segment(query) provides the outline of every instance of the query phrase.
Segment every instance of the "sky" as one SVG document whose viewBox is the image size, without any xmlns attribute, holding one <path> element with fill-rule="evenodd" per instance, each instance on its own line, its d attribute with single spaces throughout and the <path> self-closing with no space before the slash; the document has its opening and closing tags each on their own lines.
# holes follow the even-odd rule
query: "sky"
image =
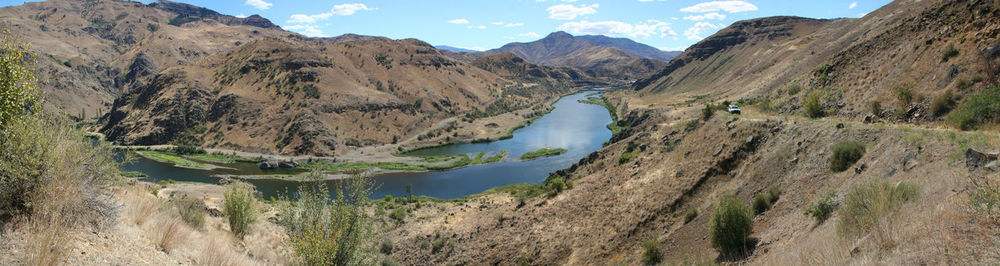
<svg viewBox="0 0 1000 266">
<path fill-rule="evenodd" d="M 691 0 L 246 0 L 174 0 L 212 9 L 221 13 L 236 16 L 260 15 L 285 29 L 313 37 L 330 37 L 349 33 L 390 37 L 394 39 L 416 38 L 435 45 L 445 45 L 475 50 L 488 50 L 512 42 L 530 42 L 556 31 L 565 31 L 575 35 L 595 34 L 627 38 L 667 51 L 682 50 L 736 21 L 769 16 L 786 15 L 816 18 L 858 18 L 890 2 L 889 0 L 746 0 L 705 1 Z M 0 0 L 0 6 L 23 4 L 25 0 Z"/>
</svg>

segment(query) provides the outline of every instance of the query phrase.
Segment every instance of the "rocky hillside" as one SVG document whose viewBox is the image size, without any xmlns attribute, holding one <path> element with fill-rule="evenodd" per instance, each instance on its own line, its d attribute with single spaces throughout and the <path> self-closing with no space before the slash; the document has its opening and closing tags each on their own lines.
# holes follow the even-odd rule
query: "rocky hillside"
<svg viewBox="0 0 1000 266">
<path fill-rule="evenodd" d="M 330 38 L 308 38 L 281 29 L 257 15 L 239 19 L 196 6 L 165 1 L 148 4 L 109 0 L 75 1 L 55 0 L 2 8 L 0 12 L 11 19 L 11 29 L 33 44 L 39 60 L 38 76 L 48 107 L 88 119 L 103 115 L 100 130 L 111 140 L 125 145 L 183 144 L 261 152 L 277 152 L 302 155 L 333 155 L 337 149 L 392 143 L 418 134 L 443 119 L 489 108 L 491 114 L 531 106 L 566 92 L 587 76 L 553 75 L 532 78 L 504 77 L 445 55 L 425 42 L 348 34 Z"/>
<path fill-rule="evenodd" d="M 635 79 L 644 77 L 662 68 L 666 64 L 661 58 L 671 57 L 666 52 L 658 53 L 648 49 L 659 50 L 654 48 L 625 39 L 614 39 L 602 36 L 585 36 L 577 37 L 561 31 L 550 34 L 542 39 L 527 43 L 512 43 L 496 49 L 486 51 L 487 54 L 508 52 L 523 58 L 529 62 L 543 65 L 576 67 L 586 71 L 593 76 L 607 76 L 622 79 Z"/>
<path fill-rule="evenodd" d="M 143 83 L 145 79 L 161 70 L 174 66 L 192 64 L 210 55 L 229 50 L 252 39 L 288 35 L 260 16 L 237 18 L 179 3 L 163 2 L 147 5 L 136 2 L 53 0 L 0 8 L 0 16 L 5 18 L 12 31 L 33 45 L 38 61 L 37 75 L 49 108 L 62 110 L 76 116 L 97 117 L 110 110 L 111 103 L 115 98 L 134 84 Z"/>
<path fill-rule="evenodd" d="M 822 110 L 832 115 L 859 119 L 871 115 L 878 117 L 911 121 L 936 121 L 942 114 L 930 114 L 933 99 L 948 92 L 955 96 L 954 100 L 979 92 L 989 84 L 997 80 L 996 60 L 1000 54 L 999 23 L 991 19 L 998 14 L 997 4 L 989 1 L 896 1 L 859 19 L 819 20 L 788 17 L 772 17 L 738 22 L 693 46 L 657 74 L 635 83 L 635 89 L 644 94 L 663 95 L 660 102 L 670 94 L 676 104 L 695 97 L 736 100 L 742 98 L 766 101 L 783 113 L 801 112 L 803 98 L 813 92 L 823 95 Z M 873 113 L 873 102 L 883 106 L 883 112 Z M 904 114 L 890 117 L 891 113 Z M 687 97 L 672 97 L 679 94 Z"/>
<path fill-rule="evenodd" d="M 673 264 L 738 263 L 773 265 L 918 264 L 975 264 L 999 260 L 994 251 L 1000 245 L 993 233 L 998 227 L 996 215 L 982 211 L 1000 177 L 994 160 L 1000 140 L 994 129 L 964 133 L 925 113 L 932 98 L 952 89 L 955 101 L 963 101 L 994 83 L 998 21 L 994 20 L 1000 9 L 998 1 L 898 0 L 859 19 L 820 20 L 791 17 L 771 17 L 738 22 L 688 49 L 655 76 L 637 83 L 635 90 L 609 94 L 626 129 L 612 137 L 607 146 L 569 168 L 552 174 L 543 186 L 507 187 L 471 200 L 488 206 L 444 208 L 407 219 L 391 231 L 397 248 L 392 255 L 405 263 L 578 264 L 641 264 L 648 251 L 643 242 L 659 242 L 664 261 Z M 710 240 L 710 222 L 722 196 L 731 195 L 748 205 L 771 188 L 781 192 L 768 206 L 752 216 L 752 232 L 740 255 L 720 254 Z M 833 168 L 839 142 L 856 141 L 863 150 L 857 161 L 841 171 Z M 864 189 L 879 186 L 891 189 L 914 187 L 911 198 L 890 204 Z M 747 102 L 742 116 L 717 112 L 705 118 L 700 108 L 726 100 Z M 802 100 L 806 94 L 818 95 L 824 118 L 816 119 L 803 116 Z M 817 205 L 829 206 L 828 219 L 816 219 L 804 212 Z M 881 209 L 867 213 L 851 195 L 859 195 Z M 870 101 L 884 101 L 886 112 L 871 114 Z M 913 101 L 899 105 L 902 88 L 909 88 Z M 866 123 L 861 116 L 871 116 L 885 123 Z"/>
</svg>

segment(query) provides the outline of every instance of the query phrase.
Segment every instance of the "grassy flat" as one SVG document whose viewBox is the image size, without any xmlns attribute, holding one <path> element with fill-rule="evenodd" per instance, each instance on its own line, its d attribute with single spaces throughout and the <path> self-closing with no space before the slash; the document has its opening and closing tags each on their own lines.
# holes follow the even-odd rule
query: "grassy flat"
<svg viewBox="0 0 1000 266">
<path fill-rule="evenodd" d="M 561 154 L 566 152 L 567 150 L 563 148 L 543 148 L 538 150 L 530 152 L 523 154 L 520 158 L 523 160 L 529 160 L 549 156 L 553 156 Z"/>
<path fill-rule="evenodd" d="M 181 167 L 198 168 L 211 168 L 215 167 L 214 165 L 192 161 L 184 158 L 178 155 L 171 154 L 162 152 L 152 151 L 135 151 L 138 155 L 154 160 L 167 163 L 172 163 L 176 165 Z"/>
</svg>

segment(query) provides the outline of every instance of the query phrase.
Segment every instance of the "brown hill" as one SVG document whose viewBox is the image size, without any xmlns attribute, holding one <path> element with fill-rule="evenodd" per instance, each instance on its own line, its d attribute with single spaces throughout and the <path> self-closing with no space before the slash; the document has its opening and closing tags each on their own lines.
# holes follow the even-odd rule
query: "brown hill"
<svg viewBox="0 0 1000 266">
<path fill-rule="evenodd" d="M 109 110 L 112 100 L 132 84 L 145 79 L 148 75 L 173 66 L 192 64 L 210 55 L 229 50 L 253 38 L 276 37 L 287 35 L 262 18 L 255 16 L 242 19 L 213 13 L 204 13 L 205 17 L 178 14 L 163 9 L 182 8 L 188 5 L 166 2 L 148 5 L 136 2 L 51 0 L 44 2 L 33 2 L 18 6 L 0 8 L 0 16 L 4 17 L 12 31 L 31 43 L 37 56 L 39 85 L 45 95 L 47 107 L 93 118 Z"/>
<path fill-rule="evenodd" d="M 537 41 L 525 43 L 511 43 L 499 48 L 487 51 L 486 54 L 509 52 L 530 62 L 543 65 L 576 67 L 588 72 L 592 76 L 608 77 L 618 79 L 635 79 L 644 77 L 662 68 L 666 63 L 655 57 L 645 58 L 640 56 L 648 53 L 632 53 L 622 50 L 634 46 L 652 48 L 647 46 L 632 42 L 632 46 L 613 47 L 611 43 L 604 46 L 595 44 L 585 37 L 597 38 L 594 36 L 576 37 L 564 32 L 555 32 Z"/>
<path fill-rule="evenodd" d="M 576 82 L 570 75 L 555 75 L 522 80 L 505 78 L 443 55 L 425 43 L 415 40 L 391 40 L 383 37 L 352 35 L 313 39 L 282 30 L 259 16 L 236 18 L 191 5 L 162 1 L 147 5 L 134 2 L 103 0 L 85 2 L 55 0 L 1 8 L 0 13 L 11 19 L 11 28 L 33 44 L 39 59 L 39 79 L 48 107 L 91 118 L 107 112 L 101 121 L 103 133 L 120 144 L 156 144 L 179 143 L 253 151 L 317 155 L 330 155 L 348 145 L 361 146 L 392 142 L 416 135 L 440 120 L 487 108 L 493 113 L 531 106 L 558 94 L 568 92 Z"/>
</svg>

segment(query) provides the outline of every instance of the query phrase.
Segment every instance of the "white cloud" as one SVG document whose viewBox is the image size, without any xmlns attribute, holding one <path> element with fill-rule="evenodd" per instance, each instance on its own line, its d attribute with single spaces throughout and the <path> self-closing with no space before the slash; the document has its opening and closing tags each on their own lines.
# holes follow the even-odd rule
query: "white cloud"
<svg viewBox="0 0 1000 266">
<path fill-rule="evenodd" d="M 475 25 L 470 25 L 466 27 L 469 29 L 478 29 L 483 30 L 481 29 L 486 29 L 487 27 L 483 25 L 473 26 Z"/>
<path fill-rule="evenodd" d="M 576 34 L 594 34 L 616 36 L 627 36 L 637 38 L 646 38 L 654 36 L 665 37 L 676 37 L 677 33 L 671 28 L 669 23 L 655 20 L 649 20 L 642 23 L 633 24 L 617 21 L 609 21 L 591 22 L 585 21 L 563 23 L 558 29 Z"/>
<path fill-rule="evenodd" d="M 639 0 L 639 2 L 650 2 L 659 1 L 661 2 L 666 0 Z"/>
<path fill-rule="evenodd" d="M 466 19 L 452 19 L 454 20 L 449 20 L 448 23 L 455 24 L 467 24 L 470 22 Z"/>
<path fill-rule="evenodd" d="M 711 20 L 714 19 L 721 20 L 726 18 L 726 16 L 727 15 L 719 13 L 714 12 L 710 13 L 707 13 L 699 15 L 694 15 L 686 16 L 682 19 L 688 20 L 695 21 L 707 20 Z"/>
<path fill-rule="evenodd" d="M 758 7 L 746 1 L 713 1 L 696 4 L 696 5 L 680 9 L 681 12 L 699 13 L 723 11 L 733 13 L 758 10 Z"/>
<path fill-rule="evenodd" d="M 849 6 L 848 8 L 851 9 L 855 8 L 858 4 L 857 2 L 852 2 Z"/>
<path fill-rule="evenodd" d="M 495 22 L 490 23 L 490 24 L 498 26 L 509 27 L 515 27 L 524 26 L 524 23 L 519 22 L 513 23 Z"/>
<path fill-rule="evenodd" d="M 687 29 L 684 34 L 688 40 L 701 40 L 705 37 L 700 36 L 710 31 L 715 30 L 722 28 L 718 25 L 713 24 L 705 22 L 697 22 L 695 25 Z"/>
<path fill-rule="evenodd" d="M 351 4 L 343 4 L 334 6 L 331 11 L 333 14 L 345 16 L 354 14 L 357 11 L 361 11 L 374 10 L 368 7 L 364 4 L 358 3 L 353 3 Z"/>
<path fill-rule="evenodd" d="M 239 14 L 234 16 L 235 17 L 240 18 L 244 18 L 248 17 L 248 16 L 242 13 Z"/>
<path fill-rule="evenodd" d="M 262 0 L 246 0 L 245 5 L 249 5 L 257 9 L 262 10 L 267 10 L 274 4 L 266 2 Z"/>
<path fill-rule="evenodd" d="M 485 48 L 477 46 L 472 46 L 474 47 L 460 47 L 458 48 L 464 49 L 478 51 L 482 51 L 486 50 Z"/>
<path fill-rule="evenodd" d="M 351 4 L 346 4 L 336 5 L 328 12 L 313 15 L 299 14 L 295 14 L 291 15 L 287 23 L 292 24 L 311 24 L 316 23 L 319 21 L 328 19 L 334 15 L 346 16 L 355 14 L 358 11 L 377 10 L 374 8 L 370 8 L 365 5 L 366 4 L 355 3 Z"/>
<path fill-rule="evenodd" d="M 560 20 L 570 20 L 574 19 L 579 16 L 582 16 L 597 13 L 596 9 L 600 4 L 584 5 L 576 6 L 568 4 L 562 4 L 558 5 L 552 6 L 547 9 L 550 14 L 550 18 Z"/>
<path fill-rule="evenodd" d="M 321 31 L 316 25 L 291 25 L 289 26 L 282 26 L 283 29 L 300 33 L 309 37 L 329 37 Z"/>
<path fill-rule="evenodd" d="M 682 51 L 686 50 L 689 46 L 678 46 L 674 47 L 655 47 L 658 49 L 664 51 L 669 51 L 667 52 L 674 51 Z"/>
<path fill-rule="evenodd" d="M 332 13 L 320 13 L 322 14 L 311 15 L 299 14 L 295 14 L 291 15 L 287 23 L 294 24 L 310 24 L 315 23 L 321 20 L 325 20 L 332 16 Z"/>
<path fill-rule="evenodd" d="M 523 33 L 519 34 L 519 36 L 526 37 L 537 38 L 541 37 L 541 35 L 535 32 L 526 32 L 528 33 Z"/>
<path fill-rule="evenodd" d="M 578 0 L 551 0 L 554 2 L 575 2 Z M 548 0 L 536 0 L 536 2 L 545 2 Z"/>
</svg>

